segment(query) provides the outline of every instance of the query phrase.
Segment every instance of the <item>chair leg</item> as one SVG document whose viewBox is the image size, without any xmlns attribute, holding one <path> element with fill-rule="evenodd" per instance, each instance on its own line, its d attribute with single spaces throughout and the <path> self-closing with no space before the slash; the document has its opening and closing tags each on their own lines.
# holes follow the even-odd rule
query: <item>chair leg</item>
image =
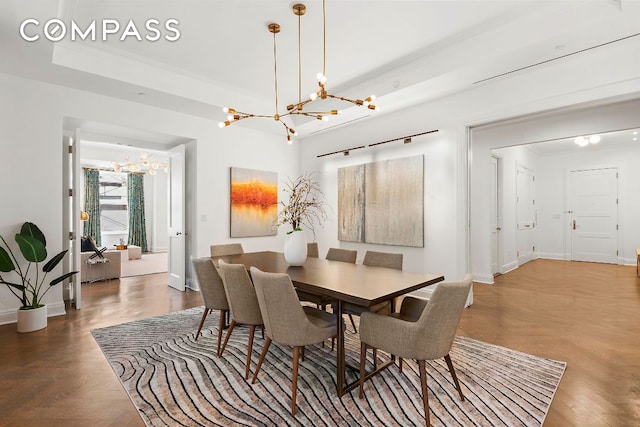
<svg viewBox="0 0 640 427">
<path fill-rule="evenodd" d="M 448 353 L 445 357 L 446 362 L 453 379 L 455 385 L 459 394 L 461 401 L 465 401 L 464 395 L 463 394 L 458 380 L 449 354 Z"/>
<path fill-rule="evenodd" d="M 292 404 L 291 411 L 292 415 L 295 415 L 296 410 L 297 384 L 298 372 L 299 356 L 301 347 L 295 346 L 293 350 L 293 355 L 292 390 Z"/>
<path fill-rule="evenodd" d="M 195 340 L 197 340 L 199 336 L 205 320 L 210 310 L 211 309 L 205 308 L 200 322 L 195 336 Z"/>
<path fill-rule="evenodd" d="M 264 339 L 264 330 L 265 332 L 264 323 L 261 328 L 262 335 L 262 339 Z"/>
<path fill-rule="evenodd" d="M 301 346 L 301 350 L 300 352 L 302 361 L 304 362 L 305 360 L 305 347 L 303 346 Z"/>
<path fill-rule="evenodd" d="M 219 357 L 221 354 L 220 350 L 221 346 L 222 332 L 225 327 L 226 323 L 225 321 L 226 315 L 227 310 L 220 310 L 220 318 L 218 331 L 217 344 L 217 356 Z"/>
<path fill-rule="evenodd" d="M 254 384 L 257 377 L 262 364 L 267 353 L 270 345 L 271 343 L 271 338 L 267 336 L 262 352 L 257 365 L 256 370 L 253 376 L 251 383 Z"/>
<path fill-rule="evenodd" d="M 255 329 L 256 329 L 256 325 L 250 325 L 250 328 L 248 342 L 248 348 L 246 365 L 245 374 L 245 378 L 247 381 L 249 377 L 252 355 L 252 351 Z"/>
<path fill-rule="evenodd" d="M 355 333 L 357 333 L 358 332 L 356 327 L 355 322 L 353 318 L 352 314 L 348 314 L 350 320 L 353 327 Z"/>
<path fill-rule="evenodd" d="M 399 362 L 399 372 L 402 373 L 403 369 L 403 360 L 402 358 L 398 358 Z"/>
<path fill-rule="evenodd" d="M 363 399 L 364 395 L 363 388 L 364 384 L 365 372 L 366 357 L 367 347 L 367 343 L 361 342 L 360 365 L 359 388 L 359 399 Z"/>
<path fill-rule="evenodd" d="M 377 354 L 377 350 L 375 347 L 373 350 L 373 367 L 375 371 L 377 368 L 377 361 L 378 359 Z"/>
<path fill-rule="evenodd" d="M 430 427 L 430 418 L 429 409 L 428 394 L 427 381 L 426 364 L 424 360 L 419 360 L 418 362 L 420 375 L 422 392 L 423 396 L 423 403 L 425 415 L 425 423 L 426 427 Z"/>
<path fill-rule="evenodd" d="M 235 320 L 232 320 L 228 330 L 226 334 L 224 342 L 221 349 L 219 350 L 218 357 L 222 356 L 223 353 L 227 345 L 229 339 L 233 331 L 236 324 Z"/>
</svg>

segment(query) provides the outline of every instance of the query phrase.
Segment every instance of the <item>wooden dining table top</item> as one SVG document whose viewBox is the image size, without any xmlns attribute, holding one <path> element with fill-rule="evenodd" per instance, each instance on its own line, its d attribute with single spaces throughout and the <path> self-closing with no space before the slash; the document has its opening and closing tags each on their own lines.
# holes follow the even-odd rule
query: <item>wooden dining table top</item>
<svg viewBox="0 0 640 427">
<path fill-rule="evenodd" d="M 400 270 L 334 261 L 317 258 L 308 257 L 302 266 L 291 266 L 286 262 L 283 253 L 268 251 L 216 257 L 213 258 L 214 262 L 221 259 L 228 263 L 245 265 L 247 269 L 252 266 L 266 272 L 285 273 L 289 275 L 292 281 L 297 288 L 366 307 L 394 298 L 444 280 L 444 276 L 437 274 L 409 272 Z"/>
</svg>

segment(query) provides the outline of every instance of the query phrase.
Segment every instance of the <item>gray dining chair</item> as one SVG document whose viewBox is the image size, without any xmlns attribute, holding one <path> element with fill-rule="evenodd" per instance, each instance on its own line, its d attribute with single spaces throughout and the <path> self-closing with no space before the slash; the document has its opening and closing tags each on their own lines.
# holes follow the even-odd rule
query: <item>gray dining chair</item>
<svg viewBox="0 0 640 427">
<path fill-rule="evenodd" d="M 211 257 L 224 256 L 243 254 L 244 250 L 242 244 L 238 243 L 234 243 L 230 244 L 226 244 L 210 245 L 210 251 Z"/>
<path fill-rule="evenodd" d="M 327 253 L 325 259 L 329 260 L 352 263 L 356 263 L 357 251 L 337 248 L 329 248 Z M 332 298 L 297 289 L 297 293 L 300 300 L 314 303 L 318 309 L 324 310 L 327 305 L 334 301 Z"/>
<path fill-rule="evenodd" d="M 318 244 L 317 242 L 313 242 L 311 243 L 307 243 L 307 255 L 308 257 L 319 258 L 319 249 Z"/>
<path fill-rule="evenodd" d="M 391 253 L 371 251 L 367 251 L 363 260 L 363 265 L 372 266 L 402 270 L 403 260 L 403 253 Z M 374 305 L 370 307 L 365 307 L 349 303 L 343 303 L 343 314 L 348 314 L 355 333 L 357 333 L 357 328 L 353 316 L 358 315 L 366 311 L 389 314 L 391 312 L 389 300 Z M 334 302 L 333 307 L 334 312 L 337 311 L 337 307 Z"/>
<path fill-rule="evenodd" d="M 361 314 L 360 329 L 361 348 L 360 367 L 359 396 L 362 400 L 364 393 L 364 383 L 367 374 L 365 369 L 367 349 L 370 347 L 388 352 L 402 358 L 416 359 L 419 367 L 426 427 L 430 426 L 426 365 L 425 361 L 444 357 L 461 400 L 465 400 L 449 354 L 471 285 L 471 275 L 466 275 L 462 282 L 440 283 L 428 301 L 409 296 L 404 299 L 399 313 L 384 315 L 369 312 Z"/>
<path fill-rule="evenodd" d="M 282 345 L 293 346 L 292 391 L 292 400 L 291 413 L 295 416 L 299 357 L 304 351 L 304 346 L 320 343 L 337 335 L 336 316 L 315 308 L 301 305 L 289 276 L 285 274 L 263 272 L 252 266 L 250 270 L 253 279 L 261 313 L 265 324 L 266 341 L 251 382 L 255 382 L 270 345 L 272 341 Z"/>
<path fill-rule="evenodd" d="M 224 342 L 220 351 L 220 357 L 224 352 L 230 337 L 236 325 L 249 325 L 248 347 L 245 374 L 245 379 L 249 378 L 252 355 L 253 343 L 256 326 L 262 326 L 263 322 L 255 290 L 246 268 L 243 264 L 227 264 L 222 260 L 218 260 L 218 270 L 222 279 L 232 319 L 225 337 Z"/>
<path fill-rule="evenodd" d="M 199 336 L 205 320 L 208 314 L 213 310 L 219 310 L 220 312 L 217 342 L 217 355 L 220 356 L 222 331 L 226 326 L 226 317 L 229 307 L 224 289 L 223 283 L 211 259 L 212 258 L 199 258 L 192 259 L 192 263 L 205 308 L 194 339 L 197 340 Z"/>
</svg>

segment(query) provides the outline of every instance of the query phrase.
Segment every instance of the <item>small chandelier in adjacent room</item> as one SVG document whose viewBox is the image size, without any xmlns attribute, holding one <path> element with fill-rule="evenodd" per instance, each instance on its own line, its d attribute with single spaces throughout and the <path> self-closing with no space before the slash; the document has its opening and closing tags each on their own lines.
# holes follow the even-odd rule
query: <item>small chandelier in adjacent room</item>
<svg viewBox="0 0 640 427">
<path fill-rule="evenodd" d="M 351 103 L 357 106 L 363 106 L 376 111 L 380 110 L 373 102 L 376 96 L 372 95 L 364 99 L 353 99 L 328 93 L 327 89 L 326 64 L 326 0 L 323 0 L 323 69 L 317 76 L 319 89 L 303 100 L 301 94 L 302 71 L 301 66 L 301 18 L 306 12 L 306 6 L 300 3 L 293 5 L 293 12 L 298 18 L 298 102 L 290 104 L 286 107 L 287 113 L 280 114 L 278 108 L 278 92 L 276 42 L 276 34 L 280 32 L 280 24 L 270 23 L 267 28 L 273 35 L 274 67 L 275 105 L 275 111 L 273 115 L 242 112 L 230 107 L 224 107 L 223 111 L 228 114 L 226 121 L 218 123 L 220 128 L 225 127 L 242 120 L 255 117 L 272 119 L 282 124 L 285 129 L 288 143 L 292 143 L 292 136 L 298 135 L 295 130 L 281 119 L 287 116 L 300 115 L 320 120 L 327 121 L 329 116 L 341 114 L 341 110 L 333 109 L 325 111 L 313 111 L 306 106 L 317 99 L 333 99 Z"/>
<path fill-rule="evenodd" d="M 165 173 L 168 173 L 169 167 L 168 162 L 152 161 L 147 153 L 141 153 L 139 159 L 131 161 L 127 158 L 124 163 L 113 162 L 112 166 L 115 172 L 145 172 L 151 175 L 155 175 L 159 169 L 163 169 Z"/>
<path fill-rule="evenodd" d="M 574 143 L 580 147 L 584 147 L 590 144 L 596 144 L 600 142 L 601 141 L 601 137 L 600 136 L 596 134 L 596 135 L 587 136 L 587 137 L 583 136 L 579 136 L 574 139 Z"/>
</svg>

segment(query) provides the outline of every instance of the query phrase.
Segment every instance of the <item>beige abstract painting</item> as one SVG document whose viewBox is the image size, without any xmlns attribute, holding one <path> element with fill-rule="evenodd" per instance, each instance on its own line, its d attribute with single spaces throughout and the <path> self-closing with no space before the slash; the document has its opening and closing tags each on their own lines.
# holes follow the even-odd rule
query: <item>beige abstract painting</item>
<svg viewBox="0 0 640 427">
<path fill-rule="evenodd" d="M 342 241 L 359 242 L 364 242 L 364 229 L 365 219 L 364 215 L 365 201 L 364 181 L 365 177 L 365 165 L 358 165 L 338 169 L 338 239 Z"/>
<path fill-rule="evenodd" d="M 382 161 L 338 169 L 338 240 L 391 245 L 417 247 L 424 247 L 424 160 L 422 155 L 404 158 Z"/>
</svg>

